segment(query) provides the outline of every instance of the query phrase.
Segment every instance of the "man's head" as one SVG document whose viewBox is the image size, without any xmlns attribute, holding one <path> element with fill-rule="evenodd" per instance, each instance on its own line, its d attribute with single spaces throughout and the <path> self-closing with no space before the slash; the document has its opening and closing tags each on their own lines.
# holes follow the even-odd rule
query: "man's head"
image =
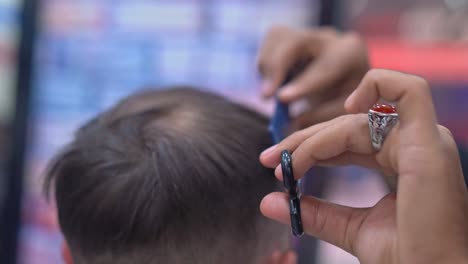
<svg viewBox="0 0 468 264">
<path fill-rule="evenodd" d="M 51 165 L 46 178 L 46 188 L 52 187 L 55 193 L 60 225 L 76 263 L 254 263 L 275 249 L 284 249 L 287 228 L 280 226 L 261 216 L 258 207 L 263 196 L 279 187 L 272 171 L 261 166 L 257 160 L 260 152 L 272 144 L 267 129 L 267 119 L 259 114 L 212 94 L 184 88 L 162 91 L 149 91 L 130 96 L 108 111 L 98 116 L 78 130 L 74 140 L 55 160 Z"/>
</svg>

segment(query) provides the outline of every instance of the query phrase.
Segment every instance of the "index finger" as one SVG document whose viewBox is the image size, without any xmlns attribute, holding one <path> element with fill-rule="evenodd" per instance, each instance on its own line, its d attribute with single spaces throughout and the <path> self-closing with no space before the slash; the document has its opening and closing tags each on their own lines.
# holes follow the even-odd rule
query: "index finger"
<svg viewBox="0 0 468 264">
<path fill-rule="evenodd" d="M 284 27 L 274 27 L 267 35 L 261 47 L 257 61 L 258 66 L 263 79 L 262 91 L 264 96 L 268 97 L 273 95 L 275 92 L 286 80 L 287 75 L 296 68 L 302 69 L 306 68 L 307 64 L 313 64 L 312 59 L 320 55 L 322 47 L 326 42 L 330 42 L 329 38 L 335 38 L 336 32 L 337 31 L 325 28 L 321 28 L 312 30 L 296 30 Z"/>
<path fill-rule="evenodd" d="M 309 39 L 306 34 L 300 31 L 285 27 L 278 27 L 278 26 L 271 29 L 266 36 L 262 44 L 258 53 L 257 62 L 260 73 L 263 79 L 262 92 L 265 97 L 271 97 L 279 87 L 286 77 L 289 69 L 304 57 L 307 57 L 308 49 L 315 43 L 314 39 Z"/>
<path fill-rule="evenodd" d="M 307 95 L 318 93 L 335 86 L 339 86 L 339 83 L 349 76 L 356 75 L 362 77 L 368 68 L 367 53 L 364 45 L 359 36 L 354 33 L 347 33 L 338 38 L 327 36 L 322 36 L 325 47 L 321 49 L 314 62 L 310 64 L 308 68 L 282 89 L 279 94 L 280 100 L 286 103 L 297 100 Z"/>
</svg>

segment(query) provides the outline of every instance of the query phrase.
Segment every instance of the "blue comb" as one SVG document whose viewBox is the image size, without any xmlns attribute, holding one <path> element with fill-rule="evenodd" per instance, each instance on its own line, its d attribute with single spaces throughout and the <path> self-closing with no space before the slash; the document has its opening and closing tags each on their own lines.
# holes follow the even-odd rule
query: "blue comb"
<svg viewBox="0 0 468 264">
<path fill-rule="evenodd" d="M 270 122 L 268 129 L 275 145 L 280 142 L 287 136 L 289 131 L 289 127 L 291 119 L 289 111 L 289 104 L 283 103 L 276 97 L 275 102 L 275 109 Z M 292 80 L 294 75 L 297 71 L 291 71 L 287 76 L 282 84 L 281 88 Z"/>
<path fill-rule="evenodd" d="M 274 144 L 281 142 L 289 133 L 289 128 L 291 120 L 288 104 L 283 103 L 276 97 L 275 109 L 270 122 L 268 129 L 272 137 Z M 282 87 L 291 82 L 293 78 L 303 71 L 307 65 L 308 61 L 306 60 L 301 60 L 295 65 L 291 68 L 281 86 Z"/>
<path fill-rule="evenodd" d="M 268 129 L 272 137 L 274 144 L 281 142 L 287 135 L 289 126 L 291 119 L 289 113 L 289 105 L 281 102 L 276 98 L 276 104 L 275 108 L 274 113 L 270 122 Z"/>
</svg>

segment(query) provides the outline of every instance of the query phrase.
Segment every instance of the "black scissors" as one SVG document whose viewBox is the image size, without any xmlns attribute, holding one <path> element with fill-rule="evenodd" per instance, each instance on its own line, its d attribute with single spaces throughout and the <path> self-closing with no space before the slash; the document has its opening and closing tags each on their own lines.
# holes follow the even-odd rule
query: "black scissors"
<svg viewBox="0 0 468 264">
<path fill-rule="evenodd" d="M 294 175 L 292 165 L 292 160 L 290 152 L 288 150 L 284 150 L 281 154 L 281 165 L 283 176 L 283 183 L 289 195 L 290 216 L 292 232 L 294 236 L 302 236 L 304 232 L 302 223 L 300 201 L 300 192 L 298 182 L 294 179 Z"/>
</svg>

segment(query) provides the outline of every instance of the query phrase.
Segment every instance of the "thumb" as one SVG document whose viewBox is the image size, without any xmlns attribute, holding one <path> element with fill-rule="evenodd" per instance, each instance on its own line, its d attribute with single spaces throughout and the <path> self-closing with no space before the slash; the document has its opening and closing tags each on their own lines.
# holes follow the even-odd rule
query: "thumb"
<svg viewBox="0 0 468 264">
<path fill-rule="evenodd" d="M 364 208 L 352 208 L 330 203 L 311 197 L 302 196 L 301 200 L 302 214 L 302 220 L 304 227 L 306 233 L 332 244 L 354 255 L 353 249 L 356 248 L 355 241 L 360 230 L 361 224 L 364 220 L 368 209 Z M 260 204 L 260 210 L 265 216 L 285 224 L 290 224 L 289 206 L 288 197 L 285 193 L 276 192 L 266 195 Z"/>
</svg>

